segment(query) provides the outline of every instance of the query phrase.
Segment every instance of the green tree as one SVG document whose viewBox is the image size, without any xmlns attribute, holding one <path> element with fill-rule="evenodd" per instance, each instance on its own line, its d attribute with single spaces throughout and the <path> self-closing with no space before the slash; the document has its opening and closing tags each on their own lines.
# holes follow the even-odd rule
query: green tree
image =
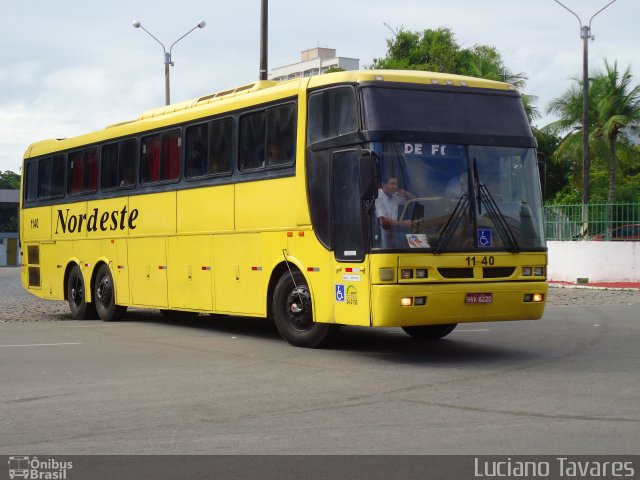
<svg viewBox="0 0 640 480">
<path fill-rule="evenodd" d="M 597 98 L 596 111 L 596 124 L 595 135 L 605 140 L 609 148 L 609 179 L 608 202 L 615 202 L 617 165 L 618 165 L 617 150 L 618 137 L 625 134 L 625 129 L 636 132 L 640 131 L 640 85 L 631 86 L 632 78 L 629 66 L 622 73 L 618 71 L 617 60 L 611 67 L 605 58 L 605 71 L 597 74 L 594 79 L 594 85 L 598 84 L 595 91 L 601 95 Z"/>
<path fill-rule="evenodd" d="M 9 170 L 5 171 L 0 171 L 0 189 L 20 189 L 20 175 Z"/>
<path fill-rule="evenodd" d="M 467 60 L 450 29 L 442 27 L 435 30 L 430 29 L 419 32 L 408 31 L 401 28 L 395 31 L 389 27 L 394 37 L 387 39 L 387 52 L 384 58 L 374 58 L 371 68 L 382 69 L 418 70 L 455 73 L 460 72 Z"/>
<path fill-rule="evenodd" d="M 385 56 L 381 58 L 375 58 L 370 68 L 383 69 L 420 70 L 465 75 L 510 83 L 519 89 L 524 88 L 527 79 L 525 73 L 513 73 L 505 65 L 498 51 L 493 46 L 477 44 L 470 48 L 463 48 L 456 40 L 453 31 L 445 26 L 437 29 L 427 29 L 421 32 L 417 31 L 407 31 L 402 28 L 395 30 L 389 27 L 393 37 L 387 39 L 387 51 Z M 539 113 L 533 105 L 537 97 L 522 95 L 526 113 L 530 122 L 539 117 Z"/>
<path fill-rule="evenodd" d="M 627 132 L 637 131 L 640 124 L 640 86 L 631 88 L 631 76 L 628 67 L 622 75 L 618 72 L 616 63 L 612 68 L 605 59 L 605 72 L 596 72 L 590 84 L 588 104 L 588 114 L 590 134 L 589 143 L 591 161 L 590 182 L 590 197 L 595 200 L 612 203 L 622 196 L 616 194 L 616 181 L 618 174 L 618 155 L 620 148 L 625 160 L 623 178 L 627 178 L 638 158 L 637 151 L 628 139 Z M 558 119 L 541 129 L 548 134 L 565 135 L 553 157 L 557 162 L 569 162 L 573 179 L 572 192 L 578 192 L 582 190 L 581 180 L 582 174 L 582 82 L 574 78 L 575 83 L 562 96 L 551 101 L 547 108 L 547 113 L 557 115 Z M 634 188 L 626 188 L 622 197 L 627 198 L 633 194 Z M 579 196 L 569 195 L 580 203 Z"/>
</svg>

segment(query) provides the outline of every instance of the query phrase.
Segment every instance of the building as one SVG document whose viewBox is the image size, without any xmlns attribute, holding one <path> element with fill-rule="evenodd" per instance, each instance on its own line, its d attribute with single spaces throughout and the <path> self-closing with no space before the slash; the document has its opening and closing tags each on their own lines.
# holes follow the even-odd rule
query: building
<svg viewBox="0 0 640 480">
<path fill-rule="evenodd" d="M 0 266 L 12 266 L 20 264 L 20 250 L 18 230 L 18 219 L 20 191 L 18 190 L 0 189 Z"/>
<path fill-rule="evenodd" d="M 324 48 L 318 47 L 301 52 L 301 61 L 297 63 L 272 69 L 268 79 L 273 80 L 285 80 L 316 75 L 322 73 L 331 68 L 340 68 L 346 70 L 359 70 L 359 59 L 343 57 L 336 57 L 336 49 Z"/>
</svg>

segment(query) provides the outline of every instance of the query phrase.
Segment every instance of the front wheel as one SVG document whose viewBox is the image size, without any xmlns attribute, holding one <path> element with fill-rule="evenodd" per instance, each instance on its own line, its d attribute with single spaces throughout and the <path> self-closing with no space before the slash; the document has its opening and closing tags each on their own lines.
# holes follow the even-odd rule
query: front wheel
<svg viewBox="0 0 640 480">
<path fill-rule="evenodd" d="M 441 324 L 439 325 L 413 326 L 407 327 L 402 327 L 404 331 L 416 340 L 431 341 L 438 340 L 449 334 L 456 328 L 457 324 Z"/>
<path fill-rule="evenodd" d="M 281 277 L 275 287 L 273 301 L 273 313 L 276 326 L 281 336 L 291 344 L 295 346 L 315 348 L 327 342 L 336 334 L 339 329 L 338 325 L 314 322 L 311 296 L 307 282 L 301 272 L 295 271 L 291 273 L 287 271 Z"/>
<path fill-rule="evenodd" d="M 106 322 L 119 320 L 123 316 L 126 311 L 126 306 L 122 306 L 116 305 L 115 298 L 115 290 L 113 278 L 107 265 L 103 264 L 99 268 L 95 278 L 94 295 L 95 304 L 98 315 L 102 320 Z"/>
<path fill-rule="evenodd" d="M 66 287 L 67 291 L 67 299 L 69 304 L 72 317 L 77 320 L 95 319 L 96 311 L 94 304 L 86 302 L 85 288 L 86 286 L 82 273 L 78 265 L 74 265 L 69 274 Z"/>
</svg>

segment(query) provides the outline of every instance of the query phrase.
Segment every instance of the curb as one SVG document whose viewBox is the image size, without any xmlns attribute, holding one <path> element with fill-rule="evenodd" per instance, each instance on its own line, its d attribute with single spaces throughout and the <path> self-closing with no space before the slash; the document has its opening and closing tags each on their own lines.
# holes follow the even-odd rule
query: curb
<svg viewBox="0 0 640 480">
<path fill-rule="evenodd" d="M 623 291 L 640 292 L 640 284 L 634 282 L 630 282 L 628 286 L 615 286 L 593 285 L 579 285 L 570 283 L 566 283 L 549 281 L 548 283 L 549 287 L 554 288 L 580 289 L 591 290 L 600 290 L 619 291 Z"/>
</svg>

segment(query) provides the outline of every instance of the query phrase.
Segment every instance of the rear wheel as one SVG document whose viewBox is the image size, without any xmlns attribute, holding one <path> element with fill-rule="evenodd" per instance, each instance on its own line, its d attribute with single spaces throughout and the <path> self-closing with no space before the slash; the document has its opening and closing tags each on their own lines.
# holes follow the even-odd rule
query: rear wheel
<svg viewBox="0 0 640 480">
<path fill-rule="evenodd" d="M 443 324 L 439 325 L 414 326 L 406 327 L 402 327 L 404 331 L 412 337 L 418 340 L 429 341 L 439 340 L 452 332 L 456 328 L 457 324 Z"/>
<path fill-rule="evenodd" d="M 94 300 L 98 316 L 105 322 L 116 321 L 122 318 L 128 307 L 116 305 L 115 300 L 115 289 L 113 279 L 109 268 L 106 264 L 102 264 L 98 270 L 95 281 L 94 290 Z"/>
<path fill-rule="evenodd" d="M 82 273 L 78 265 L 74 265 L 69 274 L 66 287 L 67 291 L 67 299 L 69 304 L 72 317 L 77 320 L 94 319 L 96 316 L 96 311 L 95 306 L 91 303 L 86 302 L 85 288 L 86 286 Z"/>
<path fill-rule="evenodd" d="M 311 296 L 307 282 L 301 272 L 295 271 L 291 273 L 287 271 L 281 277 L 275 287 L 273 301 L 273 313 L 276 326 L 282 337 L 294 346 L 307 347 L 318 347 L 327 342 L 337 334 L 339 326 L 334 324 L 318 323 L 314 322 Z"/>
</svg>

